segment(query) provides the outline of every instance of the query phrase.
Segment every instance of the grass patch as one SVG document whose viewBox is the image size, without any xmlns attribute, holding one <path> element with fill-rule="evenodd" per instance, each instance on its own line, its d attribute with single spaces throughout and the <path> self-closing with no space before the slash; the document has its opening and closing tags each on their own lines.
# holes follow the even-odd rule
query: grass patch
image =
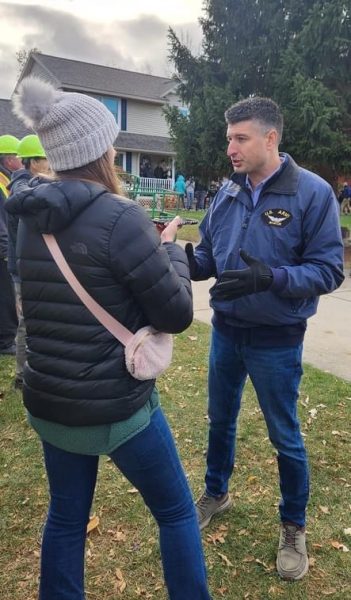
<svg viewBox="0 0 351 600">
<path fill-rule="evenodd" d="M 198 228 L 198 226 L 194 225 L 186 225 L 179 230 L 177 235 L 178 239 L 191 241 L 194 243 L 198 243 L 200 239 Z M 178 213 L 184 218 L 197 219 L 201 222 L 206 213 L 205 211 L 190 211 L 182 210 Z M 343 227 L 348 227 L 351 231 L 351 215 L 340 215 L 340 225 Z"/>
<path fill-rule="evenodd" d="M 341 226 L 346 227 L 350 229 L 351 229 L 351 214 L 347 214 L 349 215 L 341 215 L 340 218 L 340 222 Z"/>
<path fill-rule="evenodd" d="M 198 225 L 185 225 L 180 229 L 179 229 L 177 234 L 177 238 L 183 240 L 190 241 L 194 243 L 198 243 L 200 241 L 200 237 L 198 229 Z M 207 212 L 203 210 L 199 211 L 192 211 L 182 210 L 178 212 L 180 216 L 185 219 L 192 219 L 199 220 L 199 225 Z"/>
<path fill-rule="evenodd" d="M 310 457 L 312 490 L 308 523 L 308 546 L 312 564 L 310 572 L 304 580 L 292 584 L 279 580 L 274 567 L 278 530 L 277 506 L 279 495 L 275 454 L 267 438 L 265 426 L 250 382 L 246 387 L 239 424 L 236 468 L 230 484 L 235 504 L 230 511 L 216 518 L 203 534 L 210 586 L 214 598 L 262 600 L 272 599 L 315 600 L 330 596 L 334 600 L 351 598 L 350 554 L 342 550 L 351 547 L 351 536 L 343 530 L 351 528 L 350 442 L 351 384 L 306 365 L 299 403 L 300 419 Z M 46 480 L 39 441 L 27 424 L 19 393 L 13 390 L 12 383 L 15 374 L 13 358 L 0 357 L 0 454 L 1 466 L 0 495 L 2 551 L 0 557 L 0 583 L 2 600 L 36 600 L 39 566 L 40 537 L 47 504 Z M 87 600 L 115 600 L 119 595 L 121 573 L 127 586 L 121 596 L 127 600 L 146 598 L 165 600 L 166 596 L 162 581 L 156 527 L 139 497 L 106 457 L 102 457 L 93 510 L 100 518 L 100 525 L 89 534 L 87 545 Z M 162 404 L 170 423 L 195 496 L 202 492 L 207 437 L 206 388 L 209 327 L 195 321 L 188 331 L 176 337 L 173 365 L 159 381 Z"/>
</svg>

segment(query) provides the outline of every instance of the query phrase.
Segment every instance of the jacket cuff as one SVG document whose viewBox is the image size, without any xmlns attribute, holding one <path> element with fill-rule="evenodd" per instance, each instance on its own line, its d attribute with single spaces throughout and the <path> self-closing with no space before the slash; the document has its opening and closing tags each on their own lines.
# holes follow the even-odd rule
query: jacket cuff
<svg viewBox="0 0 351 600">
<path fill-rule="evenodd" d="M 286 285 L 287 284 L 288 276 L 287 271 L 283 268 L 272 268 L 271 266 L 271 270 L 273 277 L 273 281 L 271 287 L 270 285 L 270 290 L 278 293 L 282 291 Z"/>
</svg>

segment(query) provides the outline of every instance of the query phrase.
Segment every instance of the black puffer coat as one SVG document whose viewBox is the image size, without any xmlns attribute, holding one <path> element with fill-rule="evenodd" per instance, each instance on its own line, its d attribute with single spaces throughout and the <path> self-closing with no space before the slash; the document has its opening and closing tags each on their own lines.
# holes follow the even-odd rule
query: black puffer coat
<svg viewBox="0 0 351 600">
<path fill-rule="evenodd" d="M 108 193 L 101 185 L 87 182 L 67 181 L 44 183 L 15 195 L 7 201 L 6 210 L 21 218 L 18 236 L 17 251 L 22 288 L 23 308 L 27 331 L 28 357 L 24 373 L 24 402 L 31 415 L 67 425 L 88 425 L 110 423 L 128 418 L 149 399 L 155 381 L 138 381 L 129 375 L 125 367 L 123 346 L 95 319 L 69 286 L 53 260 L 40 233 L 54 233 L 64 255 L 78 279 L 95 300 L 129 329 L 134 332 L 144 325 L 150 324 L 159 330 L 172 333 L 180 332 L 190 325 L 192 318 L 192 299 L 188 265 L 185 253 L 180 247 L 172 243 L 162 245 L 155 228 L 142 209 L 132 201 Z"/>
</svg>

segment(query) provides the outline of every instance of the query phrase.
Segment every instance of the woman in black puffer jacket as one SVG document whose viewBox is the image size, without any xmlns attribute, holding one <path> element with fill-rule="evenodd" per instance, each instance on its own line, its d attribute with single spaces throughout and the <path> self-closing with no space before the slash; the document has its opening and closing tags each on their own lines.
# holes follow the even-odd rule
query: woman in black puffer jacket
<svg viewBox="0 0 351 600">
<path fill-rule="evenodd" d="M 124 346 L 102 326 L 77 297 L 53 260 L 43 240 L 42 233 L 53 233 L 74 274 L 91 296 L 114 317 L 133 333 L 147 324 L 160 331 L 175 333 L 185 330 L 192 321 L 192 299 L 187 259 L 182 249 L 173 243 L 178 222 L 172 222 L 159 237 L 154 226 L 140 207 L 121 196 L 113 165 L 115 153 L 112 145 L 118 133 L 118 127 L 111 113 L 98 101 L 85 95 L 57 91 L 49 84 L 33 78 L 22 81 L 15 103 L 17 115 L 36 130 L 57 178 L 24 190 L 7 201 L 7 211 L 20 217 L 17 252 L 27 335 L 28 357 L 25 367 L 23 395 L 30 422 L 42 440 L 51 498 L 43 539 L 40 587 L 40 600 L 84 600 L 84 549 L 87 525 L 95 487 L 99 455 L 108 454 L 120 470 L 140 492 L 159 525 L 162 560 L 169 597 L 173 600 L 208 600 L 205 566 L 194 505 L 169 429 L 160 407 L 154 380 L 140 381 L 131 376 L 125 367 Z"/>
</svg>

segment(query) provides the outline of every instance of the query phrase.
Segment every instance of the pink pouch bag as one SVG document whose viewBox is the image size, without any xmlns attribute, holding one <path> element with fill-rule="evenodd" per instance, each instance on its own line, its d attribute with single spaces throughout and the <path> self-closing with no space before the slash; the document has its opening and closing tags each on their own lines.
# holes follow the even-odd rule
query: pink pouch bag
<svg viewBox="0 0 351 600">
<path fill-rule="evenodd" d="M 125 345 L 125 357 L 127 369 L 131 375 L 137 379 L 144 380 L 153 379 L 162 374 L 164 370 L 168 368 L 171 362 L 173 347 L 173 339 L 170 334 L 159 332 L 150 326 L 146 326 L 138 330 Z"/>
<path fill-rule="evenodd" d="M 151 326 L 146 326 L 140 329 L 134 334 L 115 319 L 91 297 L 75 276 L 69 266 L 58 245 L 55 237 L 51 234 L 41 234 L 54 260 L 67 281 L 85 306 L 108 331 L 125 346 L 125 354 L 126 368 L 135 379 L 142 380 L 148 380 L 155 379 L 165 371 L 171 363 L 173 347 L 173 339 L 171 334 L 157 331 Z"/>
</svg>

